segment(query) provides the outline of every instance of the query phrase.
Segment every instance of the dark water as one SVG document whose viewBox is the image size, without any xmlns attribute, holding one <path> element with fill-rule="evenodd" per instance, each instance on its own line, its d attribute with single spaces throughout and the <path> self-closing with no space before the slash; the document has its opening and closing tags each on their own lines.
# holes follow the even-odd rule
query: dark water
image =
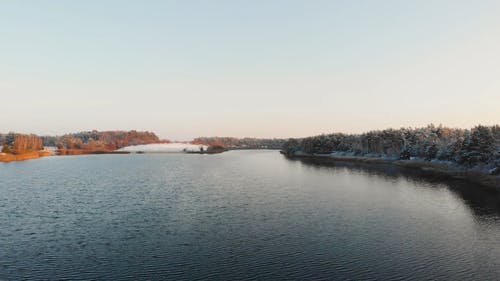
<svg viewBox="0 0 500 281">
<path fill-rule="evenodd" d="M 482 191 L 471 185 L 425 179 L 389 168 L 325 167 L 285 159 L 275 151 L 234 151 L 218 155 L 157 154 L 153 155 L 105 155 L 45 158 L 38 160 L 0 165 L 0 280 L 36 279 L 161 280 L 239 280 L 309 280 L 314 279 L 349 280 L 500 280 L 500 223 L 498 195 Z"/>
</svg>

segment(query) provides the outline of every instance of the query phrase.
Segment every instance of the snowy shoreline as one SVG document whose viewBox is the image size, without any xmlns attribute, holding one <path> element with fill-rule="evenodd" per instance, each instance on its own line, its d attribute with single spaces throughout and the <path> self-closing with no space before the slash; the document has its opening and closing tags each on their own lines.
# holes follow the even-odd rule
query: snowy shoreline
<svg viewBox="0 0 500 281">
<path fill-rule="evenodd" d="M 427 175 L 442 176 L 452 179 L 456 179 L 468 181 L 500 192 L 500 175 L 492 175 L 483 170 L 469 169 L 455 165 L 443 162 L 432 162 L 419 159 L 405 160 L 377 157 L 349 156 L 336 155 L 335 153 L 331 154 L 310 154 L 299 152 L 290 155 L 281 151 L 282 154 L 291 159 L 305 159 L 312 160 L 321 164 L 334 164 L 338 162 L 365 164 L 372 165 L 370 164 L 378 165 L 382 164 L 387 165 L 394 165 L 406 169 L 417 170 Z"/>
<path fill-rule="evenodd" d="M 195 152 L 200 151 L 200 148 L 203 148 L 205 150 L 209 147 L 205 145 L 198 145 L 187 143 L 162 143 L 158 144 L 152 144 L 129 146 L 121 148 L 116 151 L 121 151 L 135 153 L 176 153 L 191 152 Z"/>
</svg>

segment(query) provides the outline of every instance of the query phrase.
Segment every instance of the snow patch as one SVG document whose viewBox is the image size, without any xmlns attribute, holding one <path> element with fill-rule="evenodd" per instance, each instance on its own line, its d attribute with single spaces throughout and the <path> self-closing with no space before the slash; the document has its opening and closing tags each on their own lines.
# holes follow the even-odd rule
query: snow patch
<svg viewBox="0 0 500 281">
<path fill-rule="evenodd" d="M 201 146 L 205 151 L 208 147 L 204 145 L 195 145 L 187 143 L 164 143 L 160 144 L 153 144 L 139 145 L 123 147 L 117 151 L 140 152 L 173 152 L 194 151 L 200 151 Z"/>
</svg>

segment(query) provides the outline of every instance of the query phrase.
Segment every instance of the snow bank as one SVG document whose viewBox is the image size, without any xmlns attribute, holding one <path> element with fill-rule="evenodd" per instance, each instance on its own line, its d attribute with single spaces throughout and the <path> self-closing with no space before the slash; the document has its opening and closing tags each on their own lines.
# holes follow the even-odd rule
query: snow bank
<svg viewBox="0 0 500 281">
<path fill-rule="evenodd" d="M 161 144 L 154 144 L 140 145 L 123 147 L 118 151 L 139 152 L 173 152 L 194 151 L 199 151 L 201 146 L 206 150 L 208 146 L 200 145 L 195 145 L 187 143 L 163 143 Z"/>
</svg>

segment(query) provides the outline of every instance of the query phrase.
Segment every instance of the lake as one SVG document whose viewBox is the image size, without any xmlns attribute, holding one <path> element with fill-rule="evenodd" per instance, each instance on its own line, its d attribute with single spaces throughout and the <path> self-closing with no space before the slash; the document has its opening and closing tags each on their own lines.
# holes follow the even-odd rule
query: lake
<svg viewBox="0 0 500 281">
<path fill-rule="evenodd" d="M 235 151 L 214 155 L 163 154 L 97 155 L 41 158 L 37 160 L 0 165 L 0 280 L 55 280 L 59 279 L 88 280 L 308 280 L 314 279 L 355 280 L 500 280 L 500 216 L 498 195 L 470 184 L 427 178 L 391 167 L 363 167 L 351 165 L 323 166 L 285 158 L 276 151 L 254 150 L 250 151 Z"/>
</svg>

